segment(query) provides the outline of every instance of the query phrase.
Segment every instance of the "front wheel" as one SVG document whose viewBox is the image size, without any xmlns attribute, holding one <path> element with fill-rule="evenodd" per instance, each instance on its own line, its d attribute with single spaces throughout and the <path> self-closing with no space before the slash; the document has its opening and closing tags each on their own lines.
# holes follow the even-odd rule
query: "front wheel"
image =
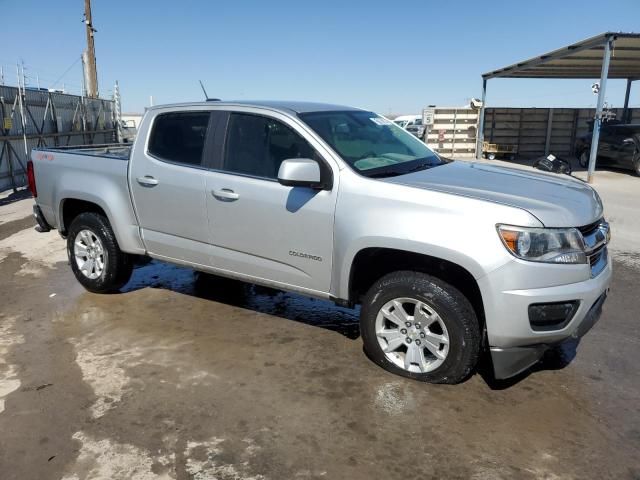
<svg viewBox="0 0 640 480">
<path fill-rule="evenodd" d="M 480 345 L 480 328 L 473 308 L 465 296 L 452 286 L 434 277 L 419 272 L 401 271 L 386 275 L 370 288 L 363 301 L 360 322 L 365 351 L 372 360 L 392 373 L 426 382 L 456 384 L 466 379 L 475 367 L 478 360 Z"/>
<path fill-rule="evenodd" d="M 131 277 L 133 266 L 131 257 L 120 250 L 114 233 L 107 218 L 103 215 L 91 212 L 79 214 L 72 222 L 67 233 L 67 253 L 72 270 L 77 280 L 88 290 L 95 293 L 107 293 L 116 291 L 126 284 Z"/>
</svg>

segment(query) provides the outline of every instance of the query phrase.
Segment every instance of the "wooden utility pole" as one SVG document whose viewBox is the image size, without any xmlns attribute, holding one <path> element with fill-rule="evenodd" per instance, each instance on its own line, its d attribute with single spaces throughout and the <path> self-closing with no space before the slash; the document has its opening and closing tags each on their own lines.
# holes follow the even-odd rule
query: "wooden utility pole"
<svg viewBox="0 0 640 480">
<path fill-rule="evenodd" d="M 91 0 L 85 0 L 85 22 L 87 41 L 87 49 L 85 53 L 85 75 L 86 81 L 87 97 L 92 98 L 98 98 L 98 86 L 94 38 L 94 34 L 97 30 L 93 28 L 91 9 Z"/>
</svg>

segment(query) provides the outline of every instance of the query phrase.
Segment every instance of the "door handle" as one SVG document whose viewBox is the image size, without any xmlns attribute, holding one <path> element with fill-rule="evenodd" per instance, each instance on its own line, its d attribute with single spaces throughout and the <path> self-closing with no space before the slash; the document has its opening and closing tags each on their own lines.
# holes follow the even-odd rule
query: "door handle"
<svg viewBox="0 0 640 480">
<path fill-rule="evenodd" d="M 151 176 L 145 176 L 143 177 L 137 177 L 137 181 L 140 185 L 144 186 L 151 187 L 158 185 L 158 180 Z"/>
<path fill-rule="evenodd" d="M 227 188 L 225 188 L 218 190 L 212 190 L 211 192 L 216 199 L 223 201 L 234 201 L 238 199 L 239 195 L 232 190 Z"/>
</svg>

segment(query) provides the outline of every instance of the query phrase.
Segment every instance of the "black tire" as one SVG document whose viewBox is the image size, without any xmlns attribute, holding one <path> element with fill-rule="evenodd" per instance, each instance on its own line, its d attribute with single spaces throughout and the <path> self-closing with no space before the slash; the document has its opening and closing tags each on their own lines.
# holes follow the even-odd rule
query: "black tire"
<svg viewBox="0 0 640 480">
<path fill-rule="evenodd" d="M 76 278 L 88 291 L 96 293 L 111 293 L 118 290 L 127 283 L 131 276 L 133 268 L 133 262 L 131 256 L 121 251 L 119 247 L 114 233 L 107 218 L 100 213 L 87 212 L 79 215 L 72 221 L 67 234 L 67 254 L 71 268 Z M 99 239 L 103 247 L 104 255 L 104 267 L 101 274 L 95 279 L 88 278 L 80 269 L 76 261 L 74 253 L 74 244 L 77 234 L 84 230 L 89 230 Z"/>
<path fill-rule="evenodd" d="M 584 150 L 579 154 L 578 158 L 578 162 L 581 168 L 586 168 L 588 167 L 589 157 L 590 154 L 589 150 Z"/>
<path fill-rule="evenodd" d="M 391 373 L 429 383 L 456 384 L 468 378 L 477 364 L 480 350 L 481 336 L 479 324 L 474 309 L 466 297 L 457 289 L 441 280 L 426 274 L 410 271 L 399 271 L 384 276 L 371 287 L 363 300 L 360 321 L 361 334 L 364 342 L 364 349 L 370 359 Z M 449 351 L 443 363 L 432 371 L 421 373 L 405 370 L 388 359 L 378 341 L 375 324 L 378 313 L 387 302 L 400 297 L 414 298 L 430 306 L 438 313 L 448 332 L 449 340 Z"/>
<path fill-rule="evenodd" d="M 633 169 L 635 174 L 640 177 L 640 152 L 636 152 L 633 158 Z"/>
</svg>

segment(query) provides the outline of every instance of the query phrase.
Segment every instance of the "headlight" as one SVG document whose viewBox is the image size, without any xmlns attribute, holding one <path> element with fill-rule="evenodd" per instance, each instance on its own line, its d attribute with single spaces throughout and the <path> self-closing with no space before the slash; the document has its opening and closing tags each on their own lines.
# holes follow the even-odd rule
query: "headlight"
<svg viewBox="0 0 640 480">
<path fill-rule="evenodd" d="M 558 229 L 552 228 L 533 228 L 504 225 L 498 225 L 497 229 L 504 245 L 513 255 L 524 260 L 549 263 L 582 264 L 587 262 L 583 238 L 581 233 L 575 228 Z"/>
</svg>

